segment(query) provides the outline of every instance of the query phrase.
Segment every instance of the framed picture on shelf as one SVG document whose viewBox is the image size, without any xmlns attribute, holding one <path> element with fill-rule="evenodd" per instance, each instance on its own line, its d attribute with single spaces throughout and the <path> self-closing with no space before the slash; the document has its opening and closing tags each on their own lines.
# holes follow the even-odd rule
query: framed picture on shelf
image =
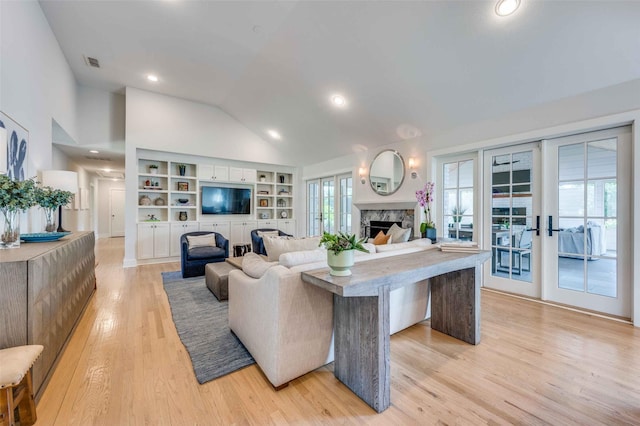
<svg viewBox="0 0 640 426">
<path fill-rule="evenodd" d="M 260 207 L 268 207 L 268 200 L 266 199 L 260 199 L 259 201 Z"/>
<path fill-rule="evenodd" d="M 187 182 L 179 181 L 181 182 L 177 182 L 177 190 L 180 191 L 189 191 L 189 183 Z"/>
</svg>

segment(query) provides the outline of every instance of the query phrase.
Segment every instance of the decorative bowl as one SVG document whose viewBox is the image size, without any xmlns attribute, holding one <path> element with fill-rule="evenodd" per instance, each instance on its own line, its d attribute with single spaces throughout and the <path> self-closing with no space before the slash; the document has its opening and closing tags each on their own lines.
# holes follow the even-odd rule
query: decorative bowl
<svg viewBox="0 0 640 426">
<path fill-rule="evenodd" d="M 178 202 L 183 204 L 188 202 L 189 200 L 190 199 L 181 198 L 176 200 L 178 201 Z"/>
</svg>

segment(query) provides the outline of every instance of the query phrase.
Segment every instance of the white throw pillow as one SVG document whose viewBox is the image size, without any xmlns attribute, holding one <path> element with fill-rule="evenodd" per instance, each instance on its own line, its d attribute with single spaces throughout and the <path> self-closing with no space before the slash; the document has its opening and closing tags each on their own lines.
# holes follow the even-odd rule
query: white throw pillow
<svg viewBox="0 0 640 426">
<path fill-rule="evenodd" d="M 279 236 L 279 232 L 277 231 L 257 231 L 257 235 L 264 238 L 267 237 L 277 237 Z"/>
<path fill-rule="evenodd" d="M 278 237 L 271 237 L 263 239 L 269 262 L 270 261 L 278 261 L 281 254 L 295 251 L 312 250 L 318 248 L 321 237 L 317 236 L 317 237 L 298 238 Z"/>
<path fill-rule="evenodd" d="M 319 262 L 326 261 L 327 257 L 327 251 L 321 248 L 316 248 L 318 249 L 290 252 L 286 253 L 282 253 L 279 258 L 279 264 L 288 268 L 299 265 L 303 264 Z"/>
<path fill-rule="evenodd" d="M 278 264 L 277 262 L 268 262 L 263 259 L 263 257 L 252 252 L 250 252 L 243 256 L 242 267 L 243 272 L 250 277 L 258 279 L 264 275 L 268 269 Z"/>
<path fill-rule="evenodd" d="M 385 235 L 391 235 L 391 239 L 392 243 L 396 243 L 407 242 L 410 237 L 411 228 L 404 229 L 400 227 L 394 223 L 389 229 Z"/>
<path fill-rule="evenodd" d="M 199 236 L 186 236 L 189 246 L 189 248 L 201 247 L 206 246 L 210 246 L 217 247 L 216 242 L 214 234 L 207 234 Z"/>
</svg>

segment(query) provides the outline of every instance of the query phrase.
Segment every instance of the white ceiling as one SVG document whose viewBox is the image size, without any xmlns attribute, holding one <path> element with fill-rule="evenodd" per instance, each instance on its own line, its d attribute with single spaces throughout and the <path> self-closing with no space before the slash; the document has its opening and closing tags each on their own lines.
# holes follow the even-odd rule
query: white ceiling
<svg viewBox="0 0 640 426">
<path fill-rule="evenodd" d="M 494 14 L 495 1 L 225 1 L 68 1 L 42 0 L 41 6 L 79 83 L 115 92 L 129 86 L 215 105 L 267 140 L 266 129 L 276 128 L 284 138 L 279 146 L 298 157 L 300 164 L 309 164 L 412 137 L 414 128 L 428 139 L 471 123 L 494 119 L 506 114 L 578 94 L 640 78 L 640 1 L 524 1 L 514 16 L 500 18 Z M 342 111 L 328 104 L 331 93 L 342 92 L 350 104 Z M 85 65 L 83 55 L 99 58 L 101 67 L 98 71 Z M 161 81 L 154 84 L 145 81 L 146 73 L 157 73 Z"/>
</svg>

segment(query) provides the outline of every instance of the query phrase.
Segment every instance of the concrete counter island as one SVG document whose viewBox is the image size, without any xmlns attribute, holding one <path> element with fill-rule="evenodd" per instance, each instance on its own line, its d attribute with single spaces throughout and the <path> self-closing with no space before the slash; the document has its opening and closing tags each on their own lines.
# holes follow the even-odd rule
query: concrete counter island
<svg viewBox="0 0 640 426">
<path fill-rule="evenodd" d="M 490 258 L 490 251 L 471 253 L 442 252 L 437 249 L 356 263 L 351 269 L 352 275 L 348 277 L 330 276 L 328 267 L 302 273 L 302 280 L 334 293 L 335 376 L 357 395 L 378 412 L 384 411 L 390 405 L 390 346 L 389 299 L 391 290 L 421 281 L 429 279 L 431 287 L 431 328 L 474 345 L 480 343 L 480 305 L 481 265 Z"/>
</svg>

